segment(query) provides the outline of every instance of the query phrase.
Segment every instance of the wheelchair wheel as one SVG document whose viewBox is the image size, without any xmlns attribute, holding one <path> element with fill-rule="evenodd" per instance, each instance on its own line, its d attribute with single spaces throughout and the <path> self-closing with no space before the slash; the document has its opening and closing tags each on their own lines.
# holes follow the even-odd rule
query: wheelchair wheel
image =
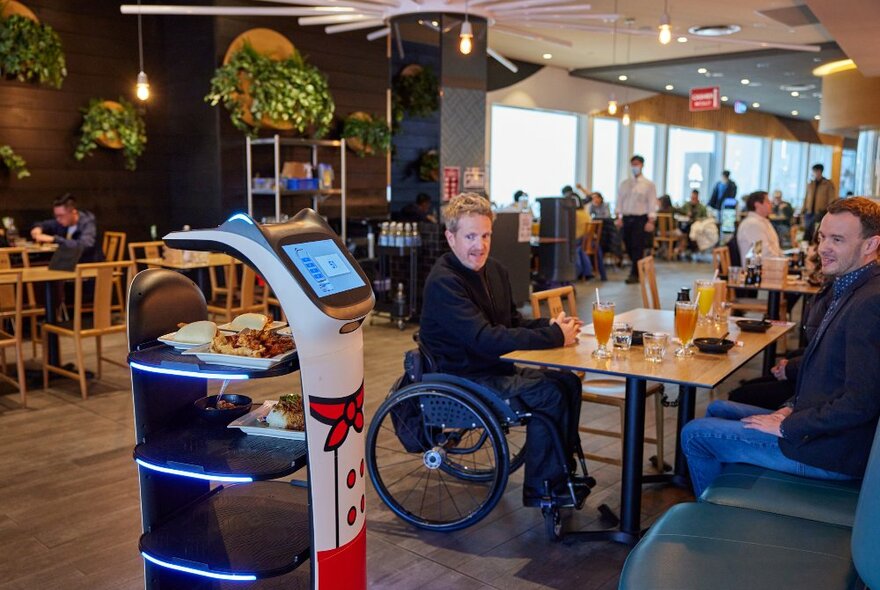
<svg viewBox="0 0 880 590">
<path fill-rule="evenodd" d="M 481 520 L 494 508 L 504 491 L 510 470 L 507 443 L 501 427 L 492 412 L 473 394 L 455 385 L 439 383 L 417 383 L 403 388 L 384 401 L 374 416 L 367 434 L 367 460 L 369 473 L 380 499 L 398 516 L 417 527 L 430 530 L 451 531 L 467 527 Z"/>
</svg>

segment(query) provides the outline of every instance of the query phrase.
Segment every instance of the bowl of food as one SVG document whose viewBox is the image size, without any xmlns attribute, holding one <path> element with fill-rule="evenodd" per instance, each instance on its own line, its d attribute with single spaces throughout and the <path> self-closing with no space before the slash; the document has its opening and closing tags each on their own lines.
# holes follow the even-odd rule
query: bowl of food
<svg viewBox="0 0 880 590">
<path fill-rule="evenodd" d="M 251 398 L 243 395 L 235 394 L 224 394 L 221 396 L 214 395 L 197 399 L 193 404 L 196 412 L 200 417 L 209 422 L 219 424 L 227 424 L 233 420 L 245 414 L 250 410 L 252 402 Z"/>
<path fill-rule="evenodd" d="M 704 338 L 697 338 L 693 340 L 693 343 L 701 352 L 715 354 L 722 354 L 727 352 L 734 347 L 735 342 L 727 339 L 706 337 Z"/>
<path fill-rule="evenodd" d="M 751 332 L 762 333 L 767 331 L 772 326 L 771 322 L 764 320 L 738 320 L 736 324 L 743 332 Z"/>
</svg>

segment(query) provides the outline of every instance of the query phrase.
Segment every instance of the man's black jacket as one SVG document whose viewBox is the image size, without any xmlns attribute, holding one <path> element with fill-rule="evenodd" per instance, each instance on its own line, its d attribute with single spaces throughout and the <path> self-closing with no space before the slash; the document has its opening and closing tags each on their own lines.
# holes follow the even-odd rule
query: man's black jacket
<svg viewBox="0 0 880 590">
<path fill-rule="evenodd" d="M 490 258 L 480 273 L 464 267 L 452 252 L 447 252 L 435 263 L 425 283 L 424 302 L 420 323 L 420 341 L 437 363 L 439 371 L 463 376 L 472 375 L 505 375 L 514 373 L 513 364 L 499 359 L 501 355 L 517 350 L 532 350 L 558 347 L 564 345 L 564 336 L 559 326 L 551 326 L 548 319 L 524 320 L 513 303 L 508 273 L 501 264 Z"/>
</svg>

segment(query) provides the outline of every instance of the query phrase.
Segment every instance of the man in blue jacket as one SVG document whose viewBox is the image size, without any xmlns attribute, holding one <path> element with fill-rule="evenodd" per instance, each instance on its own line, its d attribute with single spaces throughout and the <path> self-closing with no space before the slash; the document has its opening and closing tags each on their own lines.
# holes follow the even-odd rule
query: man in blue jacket
<svg viewBox="0 0 880 590">
<path fill-rule="evenodd" d="M 79 262 L 99 262 L 103 260 L 103 254 L 97 242 L 97 229 L 95 215 L 87 210 L 79 210 L 73 197 L 68 193 L 57 199 L 53 203 L 53 212 L 54 218 L 40 222 L 31 229 L 31 236 L 38 243 L 53 243 L 72 248 L 78 246 L 82 247 L 82 253 Z"/>
<path fill-rule="evenodd" d="M 795 394 L 783 407 L 775 411 L 733 402 L 717 401 L 710 404 L 705 418 L 692 421 L 682 431 L 682 446 L 687 458 L 695 493 L 698 497 L 719 473 L 723 463 L 746 463 L 804 476 L 823 479 L 855 479 L 863 477 L 880 411 L 880 294 L 880 266 L 876 263 L 880 243 L 880 206 L 865 197 L 834 201 L 821 221 L 818 250 L 824 275 L 833 280 L 818 295 L 808 322 L 818 326 L 801 358 L 784 369 L 796 371 Z"/>
<path fill-rule="evenodd" d="M 521 409 L 543 412 L 549 416 L 563 435 L 566 455 L 570 456 L 576 445 L 581 401 L 581 383 L 577 376 L 569 372 L 517 368 L 498 357 L 515 350 L 548 349 L 576 343 L 581 321 L 563 313 L 552 319 L 523 320 L 512 300 L 510 283 L 506 269 L 489 256 L 493 217 L 489 202 L 479 194 L 465 193 L 452 199 L 445 209 L 446 237 L 452 251 L 440 257 L 427 278 L 420 324 L 420 341 L 434 359 L 439 371 L 466 377 L 489 388 Z M 560 465 L 553 452 L 553 435 L 539 421 L 528 422 L 525 462 L 524 501 L 528 503 L 542 497 L 545 481 L 561 502 L 568 496 L 556 487 L 564 483 L 566 473 L 574 465 Z"/>
</svg>

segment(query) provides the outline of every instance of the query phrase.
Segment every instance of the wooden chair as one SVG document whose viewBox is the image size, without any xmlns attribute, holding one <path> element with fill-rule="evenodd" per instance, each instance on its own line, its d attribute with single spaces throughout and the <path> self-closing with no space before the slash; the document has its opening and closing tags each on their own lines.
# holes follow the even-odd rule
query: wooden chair
<svg viewBox="0 0 880 590">
<path fill-rule="evenodd" d="M 88 392 L 84 362 L 83 341 L 88 338 L 96 338 L 97 363 L 96 378 L 100 379 L 103 360 L 124 367 L 124 364 L 102 356 L 102 337 L 111 334 L 125 332 L 125 322 L 114 324 L 111 307 L 116 273 L 125 273 L 133 263 L 129 261 L 114 261 L 112 262 L 77 264 L 74 291 L 74 309 L 71 321 L 55 324 L 43 324 L 43 370 L 44 388 L 48 388 L 49 371 L 79 381 L 82 398 L 87 400 Z M 73 338 L 76 358 L 77 373 L 62 368 L 59 357 L 59 366 L 50 365 L 46 356 L 48 333 L 63 337 Z M 91 280 L 85 276 L 93 271 L 97 274 L 94 279 L 94 296 L 90 318 L 85 317 L 84 308 L 84 281 Z"/>
<path fill-rule="evenodd" d="M 653 255 L 657 253 L 661 245 L 665 245 L 666 259 L 671 261 L 677 253 L 680 237 L 675 226 L 673 215 L 669 213 L 659 213 L 657 216 L 656 232 L 654 238 L 654 242 Z"/>
<path fill-rule="evenodd" d="M 661 309 L 659 294 L 656 278 L 656 274 L 653 256 L 648 256 L 638 261 L 637 266 L 640 287 L 641 291 L 643 307 L 650 309 Z"/>
<path fill-rule="evenodd" d="M 599 260 L 600 244 L 602 233 L 602 228 L 603 224 L 602 220 L 591 220 L 586 223 L 582 246 L 583 252 L 591 259 L 595 275 L 599 273 Z"/>
<path fill-rule="evenodd" d="M 22 317 L 30 319 L 30 330 L 33 356 L 37 357 L 37 346 L 40 341 L 39 332 L 39 318 L 45 316 L 45 308 L 38 305 L 33 284 L 28 282 L 24 287 L 22 310 Z M 0 248 L 0 270 L 12 269 L 17 267 L 24 268 L 30 268 L 29 254 L 25 248 L 10 247 L 8 248 Z M 12 296 L 12 287 L 7 287 L 6 291 L 10 301 Z M 0 291 L 5 290 L 1 286 Z"/>
<path fill-rule="evenodd" d="M 164 241 L 150 241 L 148 242 L 134 242 L 128 244 L 129 259 L 133 262 L 129 269 L 129 273 L 128 281 L 129 285 L 134 276 L 138 271 L 138 265 L 135 261 L 139 259 L 157 259 L 161 258 L 162 248 L 164 245 Z M 158 268 L 158 266 L 146 264 L 146 268 Z"/>
<path fill-rule="evenodd" d="M 27 398 L 26 378 L 24 364 L 22 338 L 24 289 L 21 270 L 0 270 L 0 327 L 0 379 L 16 385 L 19 389 L 21 406 L 26 408 Z M 17 379 L 12 379 L 6 372 L 6 348 L 15 348 Z"/>
<path fill-rule="evenodd" d="M 584 433 L 621 439 L 624 427 L 626 381 L 620 378 L 598 377 L 593 374 L 582 375 L 582 401 L 607 406 L 618 407 L 620 422 L 620 431 L 580 426 L 579 431 Z M 541 303 L 546 302 L 549 312 L 549 317 L 555 317 L 562 311 L 575 316 L 577 311 L 573 286 L 567 286 L 534 293 L 530 296 L 533 318 L 541 318 Z M 655 396 L 655 418 L 656 438 L 645 437 L 645 442 L 656 444 L 656 461 L 653 465 L 661 472 L 665 470 L 664 455 L 664 430 L 662 396 L 664 389 L 662 384 L 648 383 L 645 396 Z M 622 446 L 620 458 L 585 452 L 585 457 L 597 461 L 622 466 Z"/>
<path fill-rule="evenodd" d="M 104 260 L 108 262 L 123 260 L 125 259 L 125 247 L 127 236 L 126 232 L 105 231 L 103 235 L 102 249 L 104 256 Z M 120 274 L 114 278 L 114 289 L 117 301 L 112 307 L 113 311 L 124 312 L 125 303 L 122 279 L 122 275 Z"/>
<path fill-rule="evenodd" d="M 232 262 L 224 267 L 227 280 L 225 293 L 218 298 L 213 296 L 214 291 L 212 286 L 212 301 L 207 305 L 208 314 L 218 316 L 227 322 L 231 322 L 237 315 L 250 312 L 256 312 L 268 315 L 268 297 L 257 297 L 256 273 L 247 265 L 242 265 L 241 278 L 238 277 L 238 264 Z"/>
<path fill-rule="evenodd" d="M 726 301 L 731 303 L 731 313 L 757 313 L 762 314 L 766 313 L 767 307 L 767 303 L 754 298 L 736 299 L 734 288 L 727 288 Z M 726 245 L 713 248 L 712 253 L 713 267 L 718 270 L 720 276 L 728 276 L 730 265 L 730 253 L 729 249 Z"/>
</svg>

